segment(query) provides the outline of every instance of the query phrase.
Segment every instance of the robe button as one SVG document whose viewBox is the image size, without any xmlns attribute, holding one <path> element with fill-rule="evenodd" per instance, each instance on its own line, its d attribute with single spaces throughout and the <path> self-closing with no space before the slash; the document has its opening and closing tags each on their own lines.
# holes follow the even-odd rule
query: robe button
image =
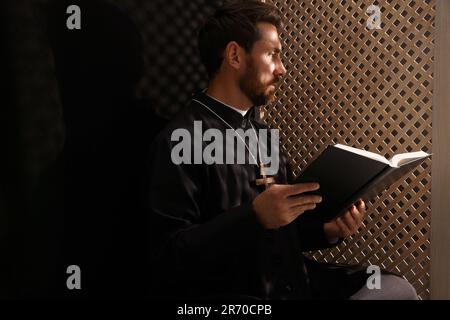
<svg viewBox="0 0 450 320">
<path fill-rule="evenodd" d="M 285 288 L 287 292 L 291 292 L 292 291 L 292 287 L 290 285 L 286 285 Z"/>
</svg>

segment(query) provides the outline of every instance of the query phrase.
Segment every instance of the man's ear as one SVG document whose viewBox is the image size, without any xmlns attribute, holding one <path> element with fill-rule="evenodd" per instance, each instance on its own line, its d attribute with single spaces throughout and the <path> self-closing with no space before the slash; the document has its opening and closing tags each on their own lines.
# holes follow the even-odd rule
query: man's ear
<svg viewBox="0 0 450 320">
<path fill-rule="evenodd" d="M 245 60 L 244 57 L 245 52 L 243 48 L 236 42 L 234 41 L 230 41 L 225 48 L 224 53 L 224 59 L 227 64 L 234 69 L 238 70 L 238 69 L 242 68 Z"/>
</svg>

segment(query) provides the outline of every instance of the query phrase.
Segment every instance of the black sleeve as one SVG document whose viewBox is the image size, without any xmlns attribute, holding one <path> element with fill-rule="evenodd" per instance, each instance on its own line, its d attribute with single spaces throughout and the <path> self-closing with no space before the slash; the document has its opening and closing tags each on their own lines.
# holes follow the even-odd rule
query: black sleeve
<svg viewBox="0 0 450 320">
<path fill-rule="evenodd" d="M 179 270 L 195 269 L 201 274 L 203 268 L 211 268 L 215 265 L 219 265 L 234 256 L 244 254 L 250 250 L 255 250 L 257 234 L 263 230 L 251 208 L 251 203 L 242 205 L 222 213 L 204 212 L 202 204 L 206 201 L 208 196 L 207 183 L 207 166 L 188 164 L 175 165 L 170 158 L 171 147 L 170 142 L 165 138 L 158 138 L 155 142 L 153 149 L 150 183 L 150 193 L 151 229 L 153 233 L 152 244 L 155 262 L 167 265 L 176 265 Z M 210 219 L 206 217 L 214 217 Z"/>
<path fill-rule="evenodd" d="M 306 212 L 299 217 L 296 221 L 299 232 L 300 240 L 302 251 L 308 251 L 319 250 L 333 247 L 341 243 L 344 239 L 340 239 L 334 243 L 330 243 L 326 237 L 324 230 L 324 222 L 314 216 L 314 212 Z"/>
<path fill-rule="evenodd" d="M 298 217 L 295 221 L 299 232 L 300 244 L 302 251 L 310 251 L 324 249 L 336 246 L 344 240 L 340 239 L 335 243 L 330 243 L 326 237 L 324 230 L 324 220 L 319 216 L 320 212 L 312 211 L 308 211 Z M 287 175 L 289 184 L 295 183 L 295 178 L 291 166 L 287 161 Z"/>
</svg>

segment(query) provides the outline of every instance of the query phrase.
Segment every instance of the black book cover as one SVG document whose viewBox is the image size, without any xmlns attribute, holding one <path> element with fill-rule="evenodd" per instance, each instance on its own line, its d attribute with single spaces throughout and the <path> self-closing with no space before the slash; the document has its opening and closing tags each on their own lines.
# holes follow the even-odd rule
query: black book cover
<svg viewBox="0 0 450 320">
<path fill-rule="evenodd" d="M 328 221 L 341 214 L 361 197 L 366 203 L 378 195 L 403 176 L 426 159 L 429 155 L 414 160 L 404 165 L 397 167 L 393 167 L 388 164 L 330 145 L 306 168 L 302 171 L 295 183 L 316 182 L 320 183 L 320 189 L 312 193 L 321 195 L 323 199 L 314 210 L 309 211 L 310 214 L 318 215 L 323 221 Z"/>
</svg>

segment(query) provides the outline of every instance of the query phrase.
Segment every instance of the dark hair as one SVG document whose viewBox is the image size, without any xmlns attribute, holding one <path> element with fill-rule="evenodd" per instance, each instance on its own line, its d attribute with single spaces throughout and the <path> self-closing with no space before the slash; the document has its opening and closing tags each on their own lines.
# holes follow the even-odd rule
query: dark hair
<svg viewBox="0 0 450 320">
<path fill-rule="evenodd" d="M 278 30 L 282 24 L 279 10 L 275 6 L 256 0 L 240 0 L 226 3 L 217 10 L 214 15 L 208 18 L 200 30 L 198 36 L 198 45 L 199 51 L 202 61 L 206 68 L 210 78 L 214 76 L 221 66 L 223 59 L 223 52 L 227 44 L 232 41 L 235 41 L 248 52 L 250 52 L 254 43 L 260 39 L 260 34 L 256 24 L 263 21 L 274 25 Z"/>
</svg>

